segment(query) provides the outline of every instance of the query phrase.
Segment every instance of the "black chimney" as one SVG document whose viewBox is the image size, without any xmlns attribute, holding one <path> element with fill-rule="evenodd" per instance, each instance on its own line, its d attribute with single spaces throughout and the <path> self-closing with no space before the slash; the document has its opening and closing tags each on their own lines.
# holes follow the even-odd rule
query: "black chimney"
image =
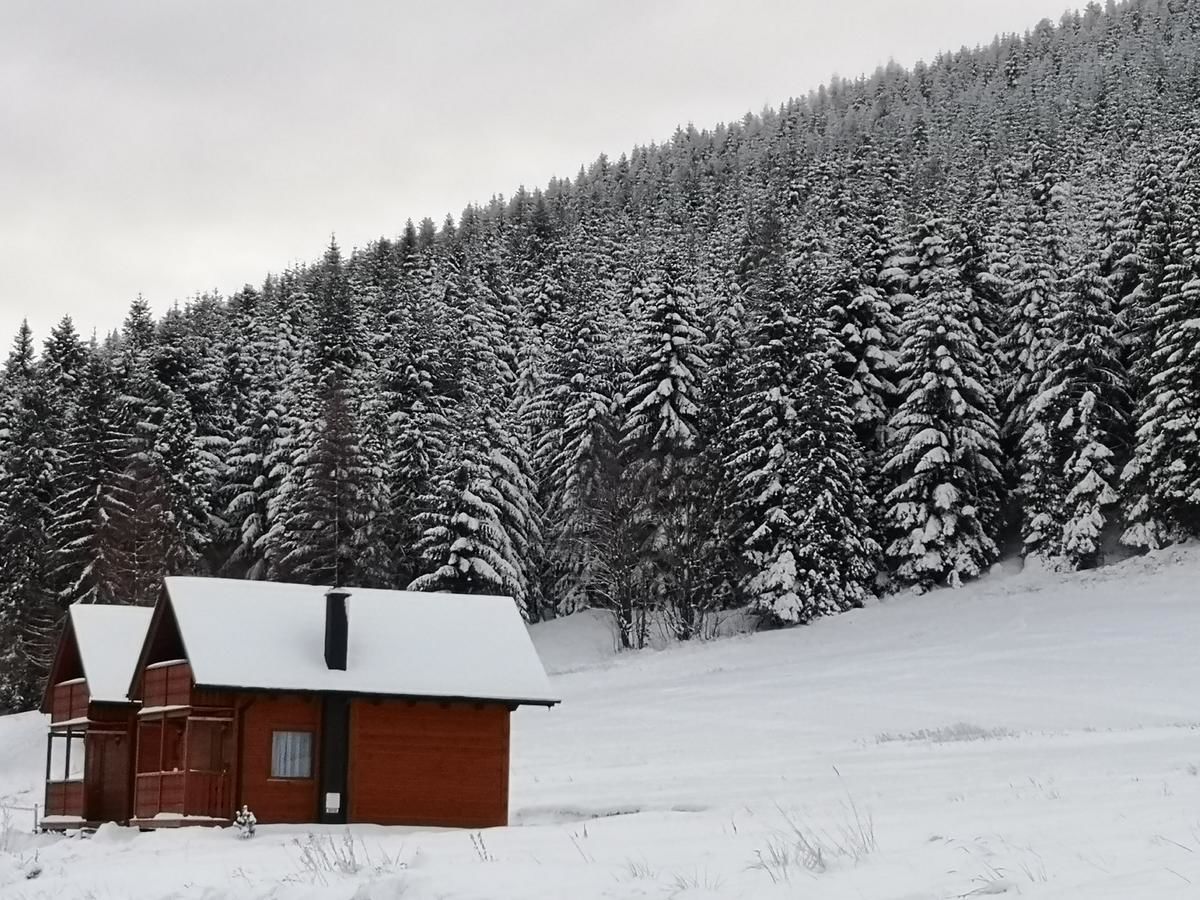
<svg viewBox="0 0 1200 900">
<path fill-rule="evenodd" d="M 327 668 L 334 670 L 346 670 L 347 666 L 348 627 L 347 602 L 350 593 L 339 587 L 333 587 L 326 594 L 325 641 L 324 652 Z"/>
</svg>

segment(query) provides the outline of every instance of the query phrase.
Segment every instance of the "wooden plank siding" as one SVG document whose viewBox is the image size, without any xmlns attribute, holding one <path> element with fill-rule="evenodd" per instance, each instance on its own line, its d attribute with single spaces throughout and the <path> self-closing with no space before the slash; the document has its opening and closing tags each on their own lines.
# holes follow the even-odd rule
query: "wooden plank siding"
<svg viewBox="0 0 1200 900">
<path fill-rule="evenodd" d="M 149 819 L 160 813 L 183 815 L 185 811 L 185 772 L 157 773 L 140 773 L 136 775 L 136 781 L 134 807 L 134 817 L 140 819 Z"/>
<path fill-rule="evenodd" d="M 84 818 L 84 783 L 81 779 L 71 781 L 53 781 L 47 783 L 44 815 L 48 816 Z"/>
<path fill-rule="evenodd" d="M 190 665 L 185 661 L 172 661 L 148 666 L 144 672 L 142 699 L 143 710 L 172 706 L 189 706 L 192 702 L 192 673 Z"/>
<path fill-rule="evenodd" d="M 77 678 L 54 685 L 51 708 L 51 724 L 88 718 L 90 695 L 85 679 Z"/>
<path fill-rule="evenodd" d="M 240 802 L 249 806 L 260 823 L 310 823 L 316 821 L 319 762 L 318 755 L 321 709 L 320 699 L 312 695 L 288 695 L 258 694 L 246 705 L 241 716 L 240 755 L 239 761 Z M 272 736 L 275 731 L 300 731 L 313 733 L 311 778 L 272 778 Z"/>
<path fill-rule="evenodd" d="M 103 721 L 98 728 L 94 723 L 88 732 L 85 768 L 86 808 L 88 821 L 126 823 L 132 814 L 134 753 L 136 738 L 132 710 L 124 709 L 125 721 L 120 728 L 116 722 Z M 111 710 L 106 715 L 115 716 Z"/>
<path fill-rule="evenodd" d="M 509 740 L 510 713 L 505 705 L 356 699 L 352 702 L 350 727 L 349 820 L 353 822 L 461 827 L 488 827 L 508 824 Z"/>
</svg>

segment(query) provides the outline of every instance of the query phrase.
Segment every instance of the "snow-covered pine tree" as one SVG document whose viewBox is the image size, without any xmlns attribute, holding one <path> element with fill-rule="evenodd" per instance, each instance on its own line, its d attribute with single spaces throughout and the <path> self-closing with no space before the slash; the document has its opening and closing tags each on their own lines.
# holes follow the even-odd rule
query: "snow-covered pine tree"
<svg viewBox="0 0 1200 900">
<path fill-rule="evenodd" d="M 899 584 L 925 588 L 938 584 L 957 584 L 982 572 L 998 556 L 995 542 L 1001 484 L 995 403 L 986 380 L 985 364 L 972 325 L 973 300 L 954 253 L 955 232 L 946 220 L 934 217 L 921 224 L 914 235 L 917 256 L 912 288 L 913 299 L 904 316 L 899 365 L 901 403 L 890 423 L 885 472 L 894 486 L 886 498 L 885 522 L 891 537 L 885 551 Z"/>
<path fill-rule="evenodd" d="M 223 495 L 228 498 L 222 516 L 235 541 L 225 565 L 227 574 L 244 573 L 245 578 L 266 579 L 285 550 L 283 545 L 282 490 L 294 471 L 294 460 L 303 427 L 315 413 L 309 358 L 313 313 L 310 295 L 303 288 L 301 274 L 293 271 L 285 273 L 276 284 L 269 284 L 248 325 L 247 343 L 254 360 L 245 361 L 248 373 L 252 368 L 252 380 L 246 387 L 245 412 L 237 424 L 224 464 L 226 483 Z"/>
<path fill-rule="evenodd" d="M 1145 392 L 1137 397 L 1135 444 L 1132 457 L 1122 474 L 1127 503 L 1127 529 L 1121 540 L 1134 547 L 1154 548 L 1174 540 L 1200 533 L 1200 247 L 1195 240 L 1200 231 L 1200 132 L 1190 139 L 1187 153 L 1171 178 L 1173 202 L 1162 281 L 1150 288 L 1162 298 L 1151 308 L 1144 307 L 1143 331 L 1154 336 L 1153 349 L 1134 369 Z"/>
<path fill-rule="evenodd" d="M 857 179 L 871 184 L 871 195 L 862 197 L 844 184 L 839 187 L 837 228 L 826 267 L 829 271 L 824 292 L 830 328 L 837 347 L 836 368 L 850 390 L 855 432 L 862 449 L 870 481 L 879 470 L 887 421 L 895 404 L 895 373 L 899 323 L 883 273 L 887 270 L 897 223 L 892 222 L 896 174 L 889 169 L 871 170 L 876 161 L 868 157 L 856 160 L 852 171 Z M 865 156 L 869 140 L 861 152 Z"/>
<path fill-rule="evenodd" d="M 313 415 L 300 418 L 290 439 L 291 464 L 280 483 L 277 494 L 268 501 L 270 523 L 263 539 L 271 577 L 317 584 L 349 584 L 371 587 L 386 583 L 386 565 L 378 538 L 382 530 L 385 488 L 378 442 L 363 431 L 361 390 L 375 372 L 365 349 L 359 299 L 353 290 L 337 244 L 332 242 L 319 269 L 313 273 L 312 295 L 316 313 L 315 335 L 308 377 L 294 372 L 286 389 L 310 401 Z"/>
<path fill-rule="evenodd" d="M 784 623 L 804 622 L 861 605 L 874 576 L 873 560 L 879 551 L 869 536 L 866 492 L 862 482 L 861 451 L 855 439 L 847 381 L 835 371 L 835 346 L 813 301 L 799 297 L 793 285 L 781 283 L 760 314 L 752 338 L 752 359 L 733 429 L 736 436 L 735 451 L 727 463 L 730 478 L 737 484 L 741 541 L 747 569 L 743 592 L 761 614 Z"/>
<path fill-rule="evenodd" d="M 500 513 L 512 550 L 511 563 L 519 579 L 512 592 L 529 618 L 536 619 L 542 603 L 538 573 L 544 551 L 542 540 L 542 512 L 532 461 L 532 426 L 529 401 L 540 375 L 530 372 L 525 381 L 517 348 L 518 343 L 529 340 L 528 325 L 517 298 L 499 265 L 491 263 L 476 268 L 470 293 L 478 317 L 485 326 L 483 332 L 492 349 L 480 358 L 494 357 L 498 365 L 498 377 L 485 412 L 485 425 L 493 483 L 501 499 Z"/>
<path fill-rule="evenodd" d="M 389 315 L 387 329 L 391 343 L 380 350 L 380 402 L 385 413 L 386 448 L 384 454 L 384 478 L 387 492 L 384 528 L 386 546 L 390 547 L 389 582 L 397 587 L 405 587 L 424 571 L 416 547 L 423 530 L 417 519 L 426 511 L 422 504 L 431 493 L 435 467 L 446 454 L 446 438 L 452 427 L 442 412 L 443 399 L 436 391 L 434 380 L 438 368 L 436 340 L 428 323 L 419 320 L 432 318 L 431 304 L 422 303 L 420 310 L 401 305 Z"/>
<path fill-rule="evenodd" d="M 124 602 L 142 605 L 154 604 L 162 590 L 164 534 L 160 527 L 166 498 L 162 467 L 156 452 L 158 432 L 167 408 L 171 403 L 171 394 L 157 379 L 154 369 L 154 323 L 147 304 L 140 297 L 132 304 L 121 334 L 119 348 L 114 360 L 114 378 L 117 394 L 114 404 L 113 420 L 116 432 L 122 439 L 118 472 L 112 490 L 111 517 L 106 525 L 112 535 L 115 566 L 115 592 Z"/>
<path fill-rule="evenodd" d="M 981 204 L 979 221 L 969 223 L 964 229 L 964 247 L 963 260 L 964 276 L 972 292 L 975 310 L 974 323 L 987 366 L 989 382 L 998 385 L 1003 383 L 1005 377 L 1000 364 L 1002 353 L 998 352 L 1000 326 L 1007 297 L 1011 296 L 1014 287 L 1009 277 L 1013 260 L 1009 229 L 1005 216 L 1008 202 L 1009 179 L 1004 172 L 996 171 L 988 178 Z"/>
<path fill-rule="evenodd" d="M 856 276 L 847 264 L 833 277 L 828 293 L 826 313 L 830 320 L 830 327 L 837 349 L 835 360 L 838 375 L 842 377 L 849 392 L 856 436 L 872 471 L 878 471 L 885 435 L 886 424 L 894 402 L 895 350 L 899 322 L 893 314 L 889 300 L 861 270 Z"/>
<path fill-rule="evenodd" d="M 281 486 L 280 500 L 278 560 L 272 574 L 279 579 L 314 584 L 347 584 L 371 587 L 383 582 L 381 548 L 374 539 L 381 515 L 381 473 L 368 464 L 354 412 L 354 393 L 336 381 L 324 386 L 318 399 L 317 417 L 306 424 L 289 481 Z"/>
<path fill-rule="evenodd" d="M 556 616 L 580 609 L 609 606 L 612 598 L 611 568 L 614 486 L 620 475 L 617 460 L 618 427 L 615 385 L 616 362 L 602 328 L 585 319 L 572 327 L 558 326 L 551 329 L 551 359 L 545 391 L 547 403 L 555 408 L 556 427 L 545 429 L 537 461 L 547 484 L 547 515 L 548 563 L 554 568 L 548 593 Z"/>
<path fill-rule="evenodd" d="M 512 564 L 513 550 L 499 512 L 504 500 L 495 487 L 490 462 L 477 444 L 465 443 L 450 446 L 447 455 L 449 471 L 442 477 L 438 495 L 430 499 L 430 511 L 421 514 L 420 522 L 426 529 L 416 548 L 427 560 L 430 570 L 408 585 L 411 590 L 504 594 L 520 583 L 520 574 Z M 471 424 L 482 426 L 478 419 Z"/>
<path fill-rule="evenodd" d="M 196 425 L 190 405 L 182 393 L 173 392 L 156 434 L 153 450 L 154 480 L 161 488 L 161 506 L 156 515 L 161 551 L 161 575 L 194 574 L 201 570 L 200 561 L 210 539 L 210 471 L 198 442 Z"/>
<path fill-rule="evenodd" d="M 50 581 L 64 606 L 74 602 L 109 603 L 128 603 L 121 590 L 121 550 L 118 527 L 124 516 L 116 492 L 122 469 L 127 437 L 118 430 L 115 418 L 115 398 L 109 366 L 97 347 L 91 347 L 81 373 L 79 396 L 64 437 L 60 482 L 62 486 L 53 502 L 52 541 L 55 555 Z"/>
<path fill-rule="evenodd" d="M 1054 168 L 1048 161 L 1049 150 L 1036 145 L 1031 155 L 1030 196 L 1012 224 L 1013 232 L 1010 239 L 1013 256 L 1007 275 L 1008 290 L 1004 300 L 1009 318 L 998 350 L 1002 368 L 1008 379 L 1002 407 L 1005 434 L 1018 445 L 1031 417 L 1029 407 L 1044 372 L 1045 358 L 1055 340 L 1049 324 L 1057 313 L 1060 305 L 1060 284 L 1065 266 L 1062 226 L 1063 186 Z M 1018 460 L 1018 470 L 1023 477 L 1029 469 Z"/>
<path fill-rule="evenodd" d="M 507 594 L 512 597 L 528 618 L 530 601 L 537 602 L 530 555 L 540 541 L 540 517 L 528 454 L 515 408 L 515 357 L 506 341 L 497 291 L 488 283 L 487 274 L 471 263 L 464 272 L 461 261 L 452 255 L 447 258 L 446 307 L 460 315 L 460 393 L 446 400 L 445 414 L 459 430 L 434 481 L 419 521 L 426 529 L 416 548 L 426 563 L 426 573 L 413 580 L 411 589 Z"/>
<path fill-rule="evenodd" d="M 701 449 L 698 463 L 702 480 L 700 495 L 701 523 L 706 526 L 703 554 L 707 558 L 709 603 L 716 608 L 727 608 L 744 604 L 742 552 L 737 540 L 737 523 L 735 509 L 740 487 L 729 476 L 725 462 L 735 451 L 738 438 L 735 422 L 749 367 L 751 337 L 745 295 L 735 266 L 731 264 L 714 276 L 715 314 L 711 330 L 712 336 L 705 353 L 710 365 L 702 386 L 700 399 L 707 437 Z"/>
<path fill-rule="evenodd" d="M 51 330 L 38 364 L 42 376 L 52 394 L 52 408 L 60 429 L 72 417 L 79 392 L 82 388 L 82 379 L 89 360 L 88 350 L 80 340 L 71 317 L 66 316 Z"/>
<path fill-rule="evenodd" d="M 1111 285 L 1118 312 L 1117 330 L 1123 346 L 1123 361 L 1130 374 L 1134 393 L 1140 395 L 1146 388 L 1142 371 L 1154 346 L 1153 312 L 1161 299 L 1160 287 L 1167 250 L 1167 190 L 1161 167 L 1161 152 L 1152 151 L 1147 153 L 1130 177 L 1122 199 L 1122 208 L 1109 246 L 1105 248 L 1102 262 Z"/>
<path fill-rule="evenodd" d="M 57 486 L 61 457 L 56 426 L 60 416 L 51 407 L 51 388 L 34 362 L 32 332 L 23 321 L 0 380 L 0 712 L 27 708 L 38 696 L 53 648 L 53 639 L 63 609 L 48 585 L 52 556 L 50 534 L 53 518 L 51 506 Z"/>
<path fill-rule="evenodd" d="M 197 441 L 195 420 L 185 396 L 162 385 L 150 371 L 148 354 L 141 354 L 131 362 L 126 375 L 124 389 L 116 404 L 116 429 L 125 439 L 120 455 L 120 469 L 112 488 L 112 512 L 104 527 L 111 529 L 116 563 L 116 593 L 122 602 L 151 605 L 160 597 L 164 575 L 196 573 L 210 537 L 210 472 Z"/>
<path fill-rule="evenodd" d="M 667 256 L 656 268 L 646 271 L 635 302 L 640 306 L 639 328 L 633 353 L 634 372 L 626 392 L 619 458 L 626 467 L 624 493 L 631 503 L 625 526 L 636 546 L 632 566 L 639 570 L 639 582 L 650 586 L 652 596 L 645 599 L 659 603 L 672 614 L 677 636 L 690 637 L 708 603 L 704 590 L 705 575 L 698 551 L 706 534 L 699 533 L 697 462 L 703 445 L 701 394 L 708 363 L 703 351 L 708 340 L 699 326 L 694 293 L 679 261 Z M 622 603 L 617 615 L 623 634 L 630 638 L 634 611 Z"/>
<path fill-rule="evenodd" d="M 255 577 L 254 541 L 262 534 L 266 503 L 258 503 L 258 491 L 270 442 L 264 414 L 276 395 L 266 386 L 264 374 L 271 364 L 271 343 L 262 325 L 264 311 L 276 298 L 277 284 L 269 277 L 261 293 L 248 285 L 230 300 L 231 330 L 222 350 L 217 393 L 229 409 L 233 426 L 220 458 L 221 475 L 213 499 L 213 508 L 219 523 L 214 539 L 220 552 L 217 569 L 223 575 Z M 281 323 L 272 321 L 271 328 L 279 328 Z M 253 535 L 248 541 L 247 530 Z"/>
<path fill-rule="evenodd" d="M 1117 500 L 1117 466 L 1127 440 L 1128 404 L 1127 379 L 1116 334 L 1110 283 L 1102 276 L 1098 262 L 1085 262 L 1065 286 L 1061 308 L 1049 325 L 1059 340 L 1046 358 L 1044 378 L 1030 406 L 1031 418 L 1023 451 L 1040 462 L 1030 468 L 1044 484 L 1023 484 L 1026 552 L 1048 557 L 1063 557 L 1074 569 L 1097 565 L 1102 559 L 1102 536 L 1115 515 Z"/>
</svg>

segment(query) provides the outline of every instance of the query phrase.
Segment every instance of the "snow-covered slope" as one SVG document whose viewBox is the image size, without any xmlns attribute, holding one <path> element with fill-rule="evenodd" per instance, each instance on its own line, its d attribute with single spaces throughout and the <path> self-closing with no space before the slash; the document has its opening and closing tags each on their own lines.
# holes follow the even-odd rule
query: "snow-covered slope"
<svg viewBox="0 0 1200 900">
<path fill-rule="evenodd" d="M 533 629 L 564 703 L 554 710 L 522 710 L 514 720 L 512 827 L 474 834 L 361 827 L 352 830 L 266 827 L 250 842 L 215 829 L 146 834 L 108 827 L 89 840 L 8 838 L 9 853 L 0 852 L 0 896 L 7 898 L 483 898 L 857 898 L 916 900 L 984 895 L 1111 900 L 1200 897 L 1200 574 L 1200 547 L 1177 548 L 1086 575 L 995 575 L 963 590 L 903 598 L 803 628 L 617 657 L 604 619 L 592 613 Z M 0 798 L 35 796 L 43 747 L 38 716 L 0 720 Z"/>
</svg>

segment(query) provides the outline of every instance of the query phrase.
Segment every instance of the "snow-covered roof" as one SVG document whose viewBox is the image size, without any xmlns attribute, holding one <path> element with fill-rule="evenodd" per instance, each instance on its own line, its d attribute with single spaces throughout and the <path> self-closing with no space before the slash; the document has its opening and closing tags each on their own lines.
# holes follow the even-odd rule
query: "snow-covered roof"
<svg viewBox="0 0 1200 900">
<path fill-rule="evenodd" d="M 91 700 L 103 702 L 127 702 L 127 695 L 153 611 L 148 608 L 121 605 L 76 603 L 69 608 L 69 616 L 77 644 Z"/>
<path fill-rule="evenodd" d="M 168 577 L 165 585 L 195 681 L 199 686 L 501 700 L 547 705 L 558 702 L 513 599 L 502 597 L 347 588 L 348 646 L 346 671 L 327 669 L 324 656 L 326 587 L 216 578 Z"/>
</svg>

